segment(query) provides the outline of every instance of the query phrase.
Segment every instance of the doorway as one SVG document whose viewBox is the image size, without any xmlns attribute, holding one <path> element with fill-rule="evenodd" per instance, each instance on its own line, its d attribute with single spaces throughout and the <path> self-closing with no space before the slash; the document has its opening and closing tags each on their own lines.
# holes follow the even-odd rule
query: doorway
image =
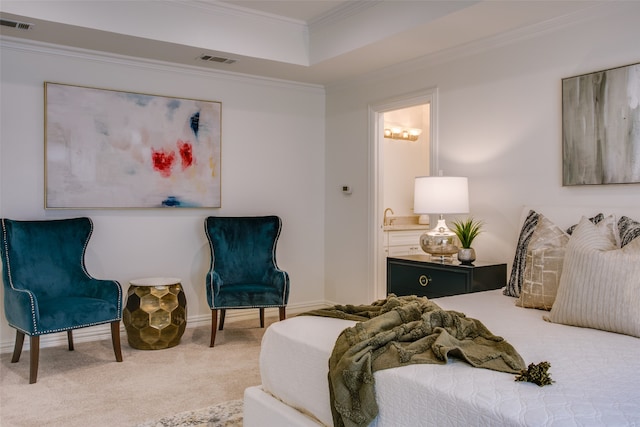
<svg viewBox="0 0 640 427">
<path fill-rule="evenodd" d="M 385 144 L 384 131 L 392 125 L 403 126 L 399 119 L 406 116 L 407 112 L 417 114 L 422 111 L 428 112 L 423 117 L 422 127 L 425 131 L 421 134 L 420 138 L 428 141 L 428 164 L 425 170 L 430 174 L 438 170 L 437 109 L 437 88 L 433 88 L 388 100 L 369 106 L 370 125 L 370 199 L 370 220 L 372 224 L 370 239 L 371 244 L 369 278 L 369 283 L 373 284 L 369 289 L 369 300 L 381 299 L 386 297 L 386 255 L 384 249 L 384 212 L 387 207 L 384 203 L 390 203 L 396 196 L 384 194 L 391 191 L 392 185 L 403 185 L 401 197 L 407 198 L 409 193 L 412 200 L 413 186 L 413 178 L 405 176 L 399 180 L 385 175 L 392 173 L 393 167 L 386 167 L 385 160 L 385 152 L 388 157 L 389 144 Z M 395 215 L 408 213 L 401 211 Z M 407 122 L 406 126 L 411 127 L 411 124 Z M 387 119 L 387 128 L 384 124 Z"/>
<path fill-rule="evenodd" d="M 383 146 L 381 160 L 382 170 L 381 170 L 383 185 L 381 191 L 384 210 L 390 209 L 390 214 L 397 220 L 411 220 L 413 216 L 413 192 L 414 180 L 416 176 L 426 176 L 430 174 L 430 159 L 429 116 L 430 104 L 422 104 L 390 111 L 383 112 L 384 136 L 380 142 Z"/>
</svg>

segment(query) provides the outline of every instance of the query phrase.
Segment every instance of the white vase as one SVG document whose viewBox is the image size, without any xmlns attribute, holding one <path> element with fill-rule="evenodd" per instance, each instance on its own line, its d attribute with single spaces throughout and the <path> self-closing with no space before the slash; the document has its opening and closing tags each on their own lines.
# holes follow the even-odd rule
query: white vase
<svg viewBox="0 0 640 427">
<path fill-rule="evenodd" d="M 474 249 L 472 248 L 460 248 L 457 256 L 459 261 L 463 264 L 468 265 L 472 264 L 476 259 L 476 254 Z"/>
</svg>

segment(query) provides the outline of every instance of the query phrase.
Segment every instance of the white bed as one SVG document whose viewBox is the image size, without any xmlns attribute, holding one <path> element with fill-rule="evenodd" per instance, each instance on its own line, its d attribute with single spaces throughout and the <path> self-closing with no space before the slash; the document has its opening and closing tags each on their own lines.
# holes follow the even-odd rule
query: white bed
<svg viewBox="0 0 640 427">
<path fill-rule="evenodd" d="M 542 317 L 550 312 L 514 306 L 515 299 L 497 290 L 435 299 L 440 308 L 455 310 L 480 320 L 495 334 L 503 337 L 516 348 L 527 364 L 550 361 L 550 371 L 554 384 L 542 387 L 529 383 L 514 381 L 515 375 L 483 369 L 474 368 L 462 361 L 454 360 L 445 365 L 413 365 L 379 371 L 374 374 L 379 414 L 371 426 L 581 426 L 640 426 L 640 338 L 622 334 L 547 322 Z M 303 426 L 332 425 L 327 377 L 329 357 L 339 333 L 356 322 L 321 317 L 299 316 L 271 325 L 264 335 L 260 358 L 262 385 L 245 390 L 244 407 L 244 423 L 245 427 L 270 426 Z"/>
<path fill-rule="evenodd" d="M 457 426 L 466 425 L 537 426 L 546 425 L 569 426 L 629 426 L 640 425 L 640 339 L 621 334 L 544 322 L 541 311 L 515 307 L 513 298 L 502 295 L 500 290 L 442 298 L 434 300 L 444 309 L 454 309 L 483 321 L 490 330 L 510 342 L 528 363 L 546 360 L 551 363 L 551 375 L 556 383 L 544 387 L 514 381 L 514 375 L 476 368 L 459 361 L 443 365 L 415 365 L 375 372 L 376 396 L 381 411 L 372 426 Z M 338 333 L 355 322 L 333 319 L 301 316 L 274 324 L 266 331 L 260 356 L 262 385 L 245 391 L 245 426 L 332 425 L 327 378 L 329 356 Z"/>
</svg>

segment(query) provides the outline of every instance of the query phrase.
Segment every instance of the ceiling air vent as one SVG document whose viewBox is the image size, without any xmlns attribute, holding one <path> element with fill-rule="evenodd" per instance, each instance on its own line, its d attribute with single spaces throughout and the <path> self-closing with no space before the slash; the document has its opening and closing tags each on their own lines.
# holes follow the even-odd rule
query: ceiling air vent
<svg viewBox="0 0 640 427">
<path fill-rule="evenodd" d="M 33 28 L 33 24 L 29 23 L 22 22 L 4 19 L 0 19 L 0 25 L 23 30 L 28 30 L 32 28 Z"/>
<path fill-rule="evenodd" d="M 212 55 L 211 55 L 204 54 L 199 57 L 200 60 L 210 62 L 229 64 L 232 64 L 236 62 L 236 60 Z"/>
</svg>

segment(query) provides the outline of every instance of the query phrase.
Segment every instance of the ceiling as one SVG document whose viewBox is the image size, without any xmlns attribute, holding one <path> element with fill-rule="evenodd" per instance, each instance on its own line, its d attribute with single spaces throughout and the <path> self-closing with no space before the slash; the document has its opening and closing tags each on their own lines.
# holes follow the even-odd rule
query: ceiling
<svg viewBox="0 0 640 427">
<path fill-rule="evenodd" d="M 517 31 L 543 29 L 560 24 L 586 10 L 607 2 L 580 0 L 455 0 L 338 0 L 319 1 L 315 0 L 123 0 L 1 0 L 0 11 L 1 19 L 33 24 L 28 31 L 0 25 L 0 36 L 8 42 L 22 39 L 151 60 L 308 83 L 325 85 L 353 78 L 397 64 L 499 37 L 505 37 Z M 203 54 L 216 59 L 207 61 L 202 60 Z"/>
</svg>

